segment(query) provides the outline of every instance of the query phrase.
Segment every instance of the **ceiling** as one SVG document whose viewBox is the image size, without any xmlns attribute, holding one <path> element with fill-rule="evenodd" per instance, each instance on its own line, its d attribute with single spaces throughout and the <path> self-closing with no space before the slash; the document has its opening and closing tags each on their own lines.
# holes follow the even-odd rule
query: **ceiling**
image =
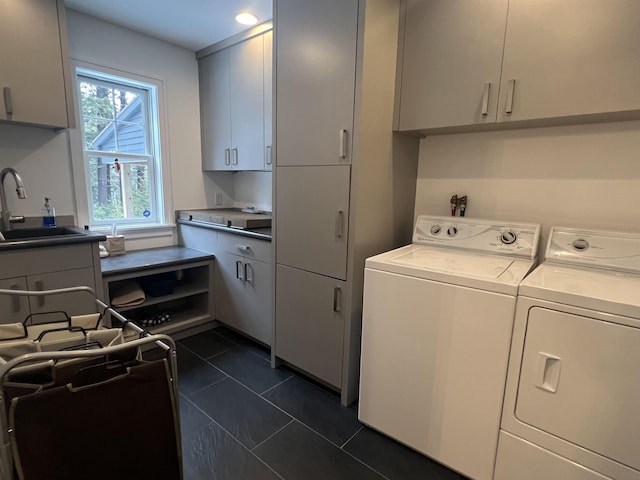
<svg viewBox="0 0 640 480">
<path fill-rule="evenodd" d="M 239 12 L 248 11 L 258 16 L 260 22 L 272 19 L 272 0 L 100 0 L 65 0 L 65 5 L 69 8 L 148 35 L 158 38 L 194 51 L 198 50 L 250 28 L 237 23 L 234 19 Z"/>
</svg>

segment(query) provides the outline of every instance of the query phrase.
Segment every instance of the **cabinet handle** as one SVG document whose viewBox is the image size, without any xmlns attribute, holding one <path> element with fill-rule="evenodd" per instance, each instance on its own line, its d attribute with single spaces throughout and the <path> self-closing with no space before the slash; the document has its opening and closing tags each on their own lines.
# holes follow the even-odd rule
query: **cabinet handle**
<svg viewBox="0 0 640 480">
<path fill-rule="evenodd" d="M 339 210 L 336 215 L 336 223 L 335 227 L 336 237 L 340 239 L 341 238 L 343 237 L 344 221 L 344 212 L 341 210 Z"/>
<path fill-rule="evenodd" d="M 244 263 L 244 281 L 250 284 L 253 284 L 253 274 L 251 265 L 248 263 Z"/>
<path fill-rule="evenodd" d="M 244 281 L 244 279 L 242 276 L 242 261 L 238 260 L 236 262 L 236 278 Z"/>
<path fill-rule="evenodd" d="M 271 145 L 267 145 L 269 146 L 266 146 L 266 165 L 272 165 L 272 150 Z"/>
<path fill-rule="evenodd" d="M 35 286 L 37 291 L 43 291 L 44 289 L 44 285 L 42 280 L 39 280 L 35 282 Z M 45 296 L 38 296 L 38 303 L 41 307 L 45 305 Z"/>
<path fill-rule="evenodd" d="M 508 82 L 505 113 L 510 114 L 512 113 L 513 109 L 514 93 L 516 80 L 511 78 Z"/>
<path fill-rule="evenodd" d="M 21 304 L 20 297 L 19 295 L 12 295 L 12 298 L 13 310 L 15 313 L 20 312 L 21 308 Z M 10 289 L 15 290 L 20 290 L 20 286 L 16 284 L 12 285 L 11 285 Z"/>
<path fill-rule="evenodd" d="M 339 158 L 344 159 L 346 158 L 347 154 L 347 146 L 346 144 L 348 136 L 348 133 L 346 129 L 340 129 L 339 134 Z"/>
<path fill-rule="evenodd" d="M 333 306 L 333 311 L 337 313 L 341 312 L 342 306 L 342 301 L 341 288 L 339 287 L 334 287 Z"/>
<path fill-rule="evenodd" d="M 235 244 L 235 247 L 239 250 L 246 252 L 250 251 L 250 247 L 249 245 Z"/>
<path fill-rule="evenodd" d="M 7 86 L 6 85 L 3 89 L 4 98 L 5 106 L 5 110 L 7 115 L 12 115 L 13 113 L 12 101 L 11 88 Z"/>
<path fill-rule="evenodd" d="M 230 157 L 231 153 L 229 148 L 226 148 L 225 151 L 225 165 L 229 166 L 231 164 L 231 160 Z"/>
<path fill-rule="evenodd" d="M 481 115 L 483 116 L 487 116 L 488 114 L 489 100 L 491 83 L 489 82 L 484 83 L 484 87 L 482 99 L 482 106 Z"/>
<path fill-rule="evenodd" d="M 233 155 L 232 164 L 234 165 L 238 165 L 238 148 L 233 148 Z"/>
</svg>

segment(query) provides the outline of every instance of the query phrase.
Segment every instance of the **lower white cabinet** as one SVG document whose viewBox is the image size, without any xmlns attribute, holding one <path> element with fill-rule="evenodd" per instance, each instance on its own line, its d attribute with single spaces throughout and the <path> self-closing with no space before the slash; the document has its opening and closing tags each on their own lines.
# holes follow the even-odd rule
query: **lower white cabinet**
<svg viewBox="0 0 640 480">
<path fill-rule="evenodd" d="M 278 313 L 278 327 L 276 331 L 276 356 L 298 367 L 335 387 L 340 388 L 342 379 L 344 322 L 344 317 L 342 305 L 346 282 L 282 265 L 277 265 L 276 286 L 276 306 Z"/>
<path fill-rule="evenodd" d="M 70 315 L 82 314 L 94 311 L 97 309 L 94 298 L 89 294 L 78 292 L 64 295 L 53 295 L 37 297 L 29 297 L 29 303 L 31 314 L 42 314 L 47 312 L 64 311 Z M 48 290 L 80 286 L 89 286 L 95 289 L 94 268 L 82 268 L 56 272 L 45 273 L 26 277 L 28 290 Z"/>
<path fill-rule="evenodd" d="M 0 312 L 2 312 L 0 318 L 0 324 L 23 322 L 29 313 L 29 306 L 27 297 L 15 295 L 0 295 Z M 0 289 L 13 290 L 26 290 L 26 277 L 17 277 L 0 280 Z"/>
<path fill-rule="evenodd" d="M 215 255 L 215 277 L 214 286 L 216 311 L 215 318 L 238 331 L 255 339 L 269 346 L 273 345 L 273 328 L 272 245 L 270 241 L 225 232 L 212 228 L 178 222 L 181 245 Z"/>
<path fill-rule="evenodd" d="M 219 301 L 217 311 L 217 319 L 267 345 L 272 345 L 272 301 L 271 292 L 272 268 L 271 264 L 224 252 L 216 254 L 217 265 L 215 287 L 216 297 Z"/>
<path fill-rule="evenodd" d="M 87 286 L 93 289 L 98 297 L 102 298 L 100 267 L 97 242 L 25 249 L 8 250 L 0 253 L 0 262 L 3 266 L 0 282 L 0 288 L 6 289 L 38 291 L 59 289 L 80 286 Z M 30 314 L 39 316 L 35 321 L 39 322 L 59 319 L 63 312 L 69 315 L 83 314 L 97 311 L 97 306 L 92 295 L 80 292 L 36 297 L 0 295 L 0 323 L 24 322 Z"/>
</svg>

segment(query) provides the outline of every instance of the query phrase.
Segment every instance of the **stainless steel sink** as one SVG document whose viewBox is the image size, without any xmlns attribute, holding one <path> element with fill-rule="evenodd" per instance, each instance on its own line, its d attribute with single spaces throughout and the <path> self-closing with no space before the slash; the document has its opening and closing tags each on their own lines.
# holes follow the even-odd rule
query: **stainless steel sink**
<svg viewBox="0 0 640 480">
<path fill-rule="evenodd" d="M 21 228 L 2 231 L 0 238 L 3 237 L 6 241 L 27 240 L 41 239 L 55 237 L 84 236 L 85 234 L 78 230 L 66 227 L 39 227 L 37 228 Z"/>
</svg>

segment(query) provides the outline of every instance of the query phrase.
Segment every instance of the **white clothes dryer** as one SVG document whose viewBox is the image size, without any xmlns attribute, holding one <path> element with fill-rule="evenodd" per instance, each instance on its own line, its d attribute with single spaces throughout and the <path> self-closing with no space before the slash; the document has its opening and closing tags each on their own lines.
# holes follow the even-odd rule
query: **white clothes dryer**
<svg viewBox="0 0 640 480">
<path fill-rule="evenodd" d="M 544 262 L 521 283 L 517 305 L 502 423 L 496 465 L 495 480 L 530 480 L 551 479 L 574 480 L 640 480 L 640 235 L 555 227 L 551 231 Z"/>
<path fill-rule="evenodd" d="M 521 280 L 535 267 L 540 226 L 463 218 L 419 216 L 416 222 L 412 244 L 367 259 L 365 267 L 359 420 L 468 477 L 479 480 L 490 480 L 493 474 L 517 291 Z"/>
</svg>

